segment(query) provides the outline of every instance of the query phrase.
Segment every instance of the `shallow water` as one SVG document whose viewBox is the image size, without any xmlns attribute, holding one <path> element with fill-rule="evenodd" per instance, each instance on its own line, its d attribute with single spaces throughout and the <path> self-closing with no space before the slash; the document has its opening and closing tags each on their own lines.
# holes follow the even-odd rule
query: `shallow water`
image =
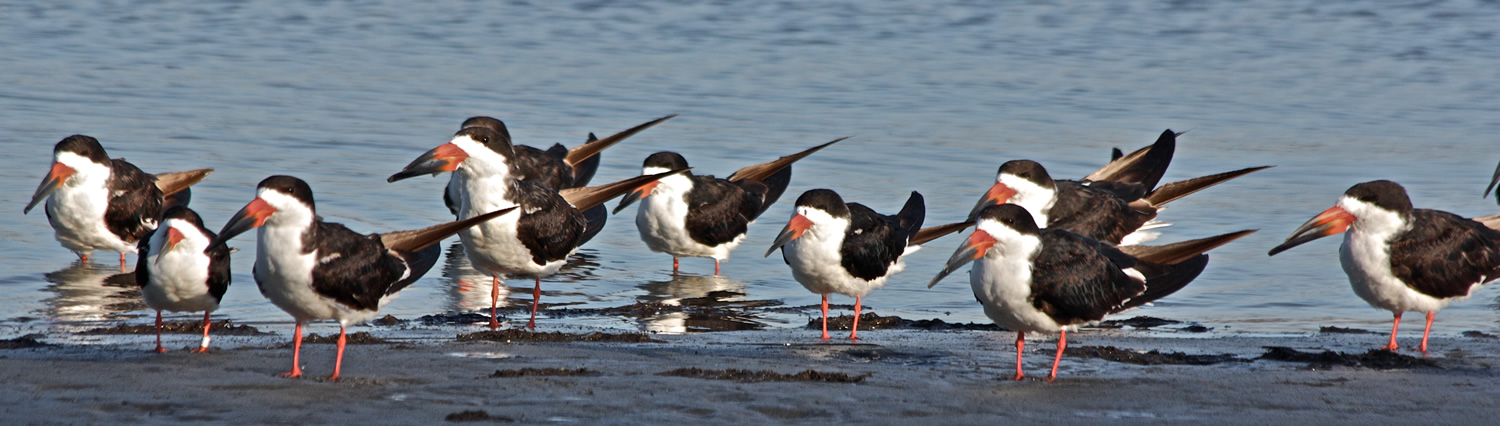
<svg viewBox="0 0 1500 426">
<path fill-rule="evenodd" d="M 605 152 L 596 184 L 638 175 L 641 159 L 658 150 L 678 150 L 702 173 L 723 174 L 842 136 L 855 137 L 799 162 L 788 194 L 754 226 L 748 239 L 715 279 L 708 259 L 683 259 L 684 276 L 671 278 L 669 256 L 647 252 L 633 227 L 634 207 L 619 214 L 580 254 L 580 264 L 543 282 L 543 302 L 595 308 L 733 293 L 740 300 L 772 300 L 799 307 L 819 301 L 793 281 L 780 259 L 760 257 L 802 191 L 823 186 L 884 212 L 895 211 L 912 189 L 926 195 L 929 225 L 958 220 L 992 181 L 996 166 L 1015 157 L 1039 160 L 1058 177 L 1080 177 L 1107 161 L 1110 147 L 1143 147 L 1165 128 L 1192 130 L 1181 138 L 1167 181 L 1265 164 L 1277 166 L 1172 203 L 1162 243 L 1251 228 L 1263 231 L 1215 251 L 1209 269 L 1186 289 L 1138 313 L 1201 323 L 1219 332 L 1296 333 L 1333 325 L 1384 330 L 1391 318 L 1354 297 L 1337 262 L 1337 238 L 1327 238 L 1270 259 L 1265 252 L 1356 182 L 1388 177 L 1407 185 L 1416 205 L 1473 216 L 1497 213 L 1497 205 L 1478 196 L 1498 159 L 1494 137 L 1500 132 L 1499 2 L 1477 1 L 1307 3 L 1290 1 L 1216 3 L 1132 1 L 1107 4 L 1040 1 L 1003 5 L 958 1 L 908 5 L 861 2 L 510 2 L 477 10 L 475 2 L 363 2 L 289 6 L 249 3 L 163 5 L 152 2 L 53 2 L 0 5 L 0 52 L 8 59 L 0 80 L 1 201 L 15 210 L 0 219 L 0 324 L 6 329 L 77 330 L 100 321 L 149 315 L 128 289 L 103 284 L 116 269 L 114 254 L 100 252 L 85 266 L 53 240 L 42 213 L 18 214 L 47 168 L 51 145 L 70 133 L 96 135 L 110 152 L 152 172 L 212 167 L 218 171 L 194 189 L 194 207 L 215 230 L 253 196 L 253 185 L 268 174 L 294 174 L 312 183 L 322 216 L 364 232 L 417 228 L 449 219 L 438 194 L 447 177 L 386 184 L 384 178 L 448 137 L 466 116 L 491 115 L 507 120 L 518 144 L 580 143 L 588 132 L 609 134 L 666 114 L 683 114 Z M 950 236 L 909 257 L 907 270 L 866 300 L 873 312 L 908 317 L 985 322 L 960 272 L 931 290 L 924 286 L 960 241 Z M 384 310 L 401 318 L 476 309 L 487 303 L 488 284 L 454 260 L 405 291 Z M 255 249 L 250 236 L 236 239 L 235 280 L 219 314 L 241 322 L 290 324 L 289 318 L 259 296 L 249 275 Z M 1495 289 L 1442 311 L 1435 334 L 1500 328 Z M 674 332 L 693 330 L 688 318 L 574 317 L 542 320 Z M 810 310 L 792 310 L 746 319 L 762 327 L 801 326 Z M 508 281 L 512 302 L 529 303 L 531 281 Z"/>
</svg>

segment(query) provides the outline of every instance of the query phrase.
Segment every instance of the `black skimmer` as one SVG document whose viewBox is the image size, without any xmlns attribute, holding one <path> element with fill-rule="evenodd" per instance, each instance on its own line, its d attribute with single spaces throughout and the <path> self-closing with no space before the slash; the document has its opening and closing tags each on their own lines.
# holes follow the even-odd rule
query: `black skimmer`
<svg viewBox="0 0 1500 426">
<path fill-rule="evenodd" d="M 743 242 L 749 225 L 781 196 L 789 184 L 794 162 L 848 137 L 844 137 L 768 162 L 745 167 L 722 179 L 709 175 L 678 174 L 649 183 L 626 195 L 613 212 L 618 212 L 637 200 L 645 198 L 635 219 L 641 238 L 652 251 L 673 255 L 673 273 L 678 271 L 680 257 L 711 257 L 715 264 L 715 276 L 719 275 L 721 261 L 728 259 L 730 252 Z M 644 162 L 642 174 L 655 174 L 689 167 L 684 157 L 675 152 L 665 151 L 650 155 Z"/>
<path fill-rule="evenodd" d="M 677 116 L 673 114 L 639 125 L 603 139 L 598 139 L 590 132 L 587 142 L 571 149 L 556 143 L 546 151 L 526 145 L 512 145 L 518 178 L 554 190 L 586 187 L 596 172 L 600 162 L 600 152 L 640 132 Z M 494 130 L 509 141 L 511 137 L 506 126 L 501 120 L 485 116 L 475 116 L 464 121 L 460 128 L 479 127 Z M 459 174 L 453 174 L 444 192 L 444 202 L 452 214 L 458 215 L 458 194 L 462 185 Z M 596 217 L 608 216 L 601 210 Z"/>
<path fill-rule="evenodd" d="M 1021 361 L 1025 333 L 1030 332 L 1060 333 L 1054 365 L 1046 381 L 1055 381 L 1058 363 L 1066 345 L 1066 332 L 1081 325 L 1101 320 L 1104 316 L 1146 304 L 1183 288 L 1207 266 L 1208 257 L 1204 252 L 1254 232 L 1248 230 L 1163 246 L 1132 246 L 1118 247 L 1059 229 L 1041 229 L 1026 209 L 1016 205 L 985 206 L 980 212 L 976 229 L 929 284 L 929 288 L 964 265 L 971 263 L 970 282 L 974 295 L 983 306 L 986 315 L 999 325 L 1017 332 L 1017 358 L 1016 381 L 1024 378 Z"/>
<path fill-rule="evenodd" d="M 882 215 L 859 203 L 845 203 L 837 193 L 828 189 L 813 189 L 804 193 L 797 199 L 794 214 L 778 235 L 765 256 L 781 248 L 785 263 L 791 268 L 794 279 L 810 291 L 822 295 L 823 340 L 830 338 L 827 329 L 828 295 L 833 292 L 855 297 L 854 322 L 849 339 L 857 339 L 857 326 L 864 296 L 884 286 L 888 278 L 904 269 L 904 256 L 918 250 L 921 244 L 966 227 L 970 222 L 943 225 L 921 229 L 925 216 L 924 199 L 914 190 L 903 207 L 896 215 Z"/>
<path fill-rule="evenodd" d="M 209 344 L 210 314 L 217 309 L 231 281 L 229 248 L 222 244 L 214 246 L 209 245 L 218 235 L 204 228 L 199 214 L 184 206 L 173 206 L 164 212 L 158 227 L 149 238 L 144 238 L 139 245 L 140 260 L 137 264 L 135 276 L 146 305 L 156 311 L 157 344 L 155 352 L 166 353 L 161 343 L 162 311 L 185 312 L 204 311 L 203 336 L 200 346 L 192 352 L 206 352 Z"/>
<path fill-rule="evenodd" d="M 682 170 L 633 178 L 597 187 L 571 188 L 559 192 L 521 179 L 513 147 L 505 136 L 485 127 L 469 127 L 461 130 L 447 143 L 429 151 L 389 178 L 388 182 L 445 171 L 454 171 L 461 185 L 457 198 L 460 218 L 469 218 L 487 210 L 521 206 L 521 214 L 505 216 L 458 233 L 466 254 L 475 269 L 492 276 L 492 308 L 491 329 L 500 327 L 496 313 L 501 275 L 534 278 L 532 317 L 527 326 L 534 328 L 540 295 L 540 278 L 554 274 L 565 264 L 567 258 L 601 229 L 603 223 L 584 213 L 645 183 Z"/>
<path fill-rule="evenodd" d="M 1372 306 L 1394 312 L 1391 339 L 1384 349 L 1397 351 L 1396 334 L 1403 311 L 1426 312 L 1426 326 L 1419 351 L 1426 352 L 1428 337 L 1436 312 L 1455 300 L 1466 298 L 1481 285 L 1500 277 L 1500 232 L 1476 221 L 1438 210 L 1415 209 L 1403 187 L 1393 181 L 1377 180 L 1355 185 L 1346 191 L 1336 204 L 1297 228 L 1285 242 L 1268 252 L 1273 255 L 1321 237 L 1347 232 L 1340 248 L 1340 261 L 1355 293 Z"/>
<path fill-rule="evenodd" d="M 54 146 L 54 162 L 48 175 L 39 185 L 23 212 L 27 213 L 45 198 L 45 212 L 59 242 L 85 261 L 93 250 L 119 251 L 122 271 L 125 264 L 125 254 L 137 252 L 137 243 L 157 227 L 159 216 L 163 209 L 164 197 L 173 195 L 202 180 L 213 169 L 203 169 L 154 175 L 146 173 L 124 159 L 110 159 L 96 138 L 83 135 L 71 135 Z"/>
<path fill-rule="evenodd" d="M 1157 226 L 1152 221 L 1165 204 L 1187 195 L 1240 176 L 1271 167 L 1267 166 L 1254 167 L 1170 183 L 1153 190 L 1154 180 L 1124 182 L 1118 181 L 1088 181 L 1054 180 L 1040 163 L 1029 160 L 1012 160 L 1001 165 L 997 171 L 996 182 L 969 213 L 973 220 L 985 206 L 1008 203 L 1022 206 L 1046 227 L 1066 230 L 1089 238 L 1116 244 L 1136 244 L 1154 238 L 1154 233 L 1136 232 Z"/>
<path fill-rule="evenodd" d="M 467 219 L 416 230 L 365 235 L 354 232 L 340 224 L 325 222 L 316 213 L 312 191 L 305 181 L 291 176 L 271 176 L 258 183 L 256 198 L 235 214 L 208 246 L 214 247 L 252 228 L 258 228 L 257 254 L 253 274 L 261 293 L 275 305 L 290 314 L 296 322 L 294 338 L 294 367 L 285 377 L 301 377 L 300 348 L 303 322 L 330 319 L 339 322 L 340 332 L 335 368 L 330 380 L 339 378 L 347 325 L 372 320 L 385 304 L 394 299 L 398 292 L 417 280 L 436 263 L 442 252 L 436 243 L 470 226 L 505 214 L 514 208 L 501 209 Z"/>
</svg>

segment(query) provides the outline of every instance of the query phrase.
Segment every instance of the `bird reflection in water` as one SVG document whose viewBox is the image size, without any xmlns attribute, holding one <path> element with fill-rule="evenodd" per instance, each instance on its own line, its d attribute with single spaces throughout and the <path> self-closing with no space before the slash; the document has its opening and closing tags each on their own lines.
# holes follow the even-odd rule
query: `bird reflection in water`
<svg viewBox="0 0 1500 426">
<path fill-rule="evenodd" d="M 449 283 L 447 310 L 456 313 L 478 312 L 488 316 L 491 303 L 493 277 L 478 271 L 471 266 L 460 242 L 455 242 L 448 247 L 443 267 L 443 276 Z M 558 283 L 576 282 L 595 278 L 594 272 L 599 266 L 596 255 L 590 250 L 585 249 L 579 251 L 569 258 L 560 271 L 550 279 Z M 530 294 L 532 290 L 529 286 L 516 290 L 509 286 L 498 286 L 499 300 L 497 307 L 503 311 L 513 307 L 529 309 L 531 302 Z M 582 294 L 557 291 L 543 291 L 543 295 L 548 298 L 575 296 L 583 296 Z M 549 303 L 542 306 L 551 306 L 581 303 Z M 513 294 L 523 297 L 513 300 L 509 298 Z"/>
<path fill-rule="evenodd" d="M 79 260 L 60 270 L 45 274 L 44 279 L 50 283 L 46 288 L 56 295 L 43 301 L 47 308 L 46 316 L 60 323 L 95 321 L 118 319 L 125 313 L 147 309 L 143 302 L 133 272 L 121 274 L 115 265 L 102 266 Z"/>
<path fill-rule="evenodd" d="M 638 286 L 648 293 L 637 298 L 638 304 L 617 309 L 622 314 L 635 314 L 645 330 L 650 332 L 677 334 L 692 332 L 750 330 L 757 330 L 765 327 L 759 318 L 746 311 L 751 308 L 775 305 L 775 301 L 754 301 L 745 299 L 745 283 L 723 277 L 677 274 L 667 281 L 650 281 Z"/>
</svg>

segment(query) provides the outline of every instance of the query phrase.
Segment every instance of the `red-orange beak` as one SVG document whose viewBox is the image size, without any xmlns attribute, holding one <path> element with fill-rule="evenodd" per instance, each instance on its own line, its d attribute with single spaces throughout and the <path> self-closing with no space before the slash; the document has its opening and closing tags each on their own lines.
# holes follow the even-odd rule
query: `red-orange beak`
<svg viewBox="0 0 1500 426">
<path fill-rule="evenodd" d="M 986 192 L 984 197 L 980 200 L 970 212 L 968 220 L 975 220 L 980 210 L 987 206 L 1004 204 L 1018 192 L 1002 183 L 997 182 Z"/>
<path fill-rule="evenodd" d="M 617 213 L 633 203 L 650 195 L 654 189 L 660 182 L 660 180 L 654 180 L 639 187 L 624 196 L 619 205 L 611 213 Z"/>
<path fill-rule="evenodd" d="M 438 173 L 455 171 L 469 156 L 463 149 L 452 143 L 447 143 L 425 153 L 407 165 L 402 171 L 392 175 L 388 178 L 388 182 L 393 182 L 407 178 L 430 174 L 434 175 Z"/>
<path fill-rule="evenodd" d="M 997 241 L 993 236 L 982 230 L 976 229 L 967 240 L 950 258 L 946 263 L 944 268 L 929 282 L 928 287 L 932 287 L 942 279 L 964 265 L 982 258 Z"/>
<path fill-rule="evenodd" d="M 256 228 L 264 225 L 268 218 L 278 210 L 271 206 L 263 199 L 257 198 L 235 213 L 209 246 L 214 247 L 250 229 Z"/>
<path fill-rule="evenodd" d="M 35 191 L 31 200 L 23 210 L 23 214 L 27 214 L 31 210 L 44 199 L 57 190 L 64 184 L 66 180 L 75 174 L 76 170 L 60 162 L 54 162 L 48 175 L 39 185 Z"/>
<path fill-rule="evenodd" d="M 184 239 L 184 235 L 174 227 L 168 227 L 167 232 L 167 240 L 165 245 L 157 255 L 154 263 L 159 264 L 162 258 L 167 253 L 173 250 L 178 243 Z"/>
<path fill-rule="evenodd" d="M 789 242 L 801 237 L 806 230 L 812 226 L 812 221 L 806 217 L 800 214 L 795 214 L 789 221 L 787 225 L 783 228 L 774 241 L 772 246 L 768 250 L 765 255 L 767 257 L 773 252 Z"/>
<path fill-rule="evenodd" d="M 1286 241 L 1269 251 L 1268 255 L 1274 255 L 1301 244 L 1327 236 L 1345 232 L 1356 218 L 1341 207 L 1335 206 L 1328 209 L 1306 222 L 1294 231 Z"/>
</svg>

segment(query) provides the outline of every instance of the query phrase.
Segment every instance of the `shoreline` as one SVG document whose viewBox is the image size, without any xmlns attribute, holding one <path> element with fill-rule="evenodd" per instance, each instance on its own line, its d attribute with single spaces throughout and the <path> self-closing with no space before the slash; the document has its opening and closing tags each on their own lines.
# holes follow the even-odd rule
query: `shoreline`
<svg viewBox="0 0 1500 426">
<path fill-rule="evenodd" d="M 90 423 L 110 421 L 253 422 L 259 423 L 436 422 L 450 417 L 488 422 L 574 422 L 622 424 L 704 420 L 755 423 L 802 421 L 990 423 L 997 419 L 1073 423 L 1115 420 L 1244 422 L 1272 420 L 1388 423 L 1407 419 L 1480 422 L 1493 416 L 1492 402 L 1500 396 L 1494 365 L 1500 365 L 1500 339 L 1485 337 L 1434 337 L 1430 343 L 1432 366 L 1385 369 L 1257 359 L 1270 346 L 1360 354 L 1384 343 L 1383 335 L 1322 333 L 1311 336 L 1145 336 L 1131 330 L 1089 329 L 1069 334 L 1069 348 L 1113 347 L 1132 352 L 1182 352 L 1189 355 L 1230 355 L 1241 360 L 1202 365 L 1138 365 L 1066 354 L 1056 383 L 1042 382 L 1055 351 L 1054 337 L 1032 335 L 1025 353 L 1026 380 L 1014 382 L 1014 333 L 989 331 L 874 330 L 853 344 L 839 337 L 821 343 L 814 332 L 802 328 L 649 336 L 663 343 L 513 343 L 455 340 L 453 336 L 486 329 L 472 326 L 393 328 L 363 327 L 388 343 L 349 345 L 340 382 L 321 379 L 332 371 L 333 344 L 306 344 L 302 359 L 308 378 L 288 379 L 275 376 L 291 367 L 288 335 L 222 336 L 208 355 L 172 349 L 197 344 L 197 339 L 169 333 L 169 354 L 148 353 L 155 336 L 132 336 L 126 343 L 68 344 L 0 350 L 1 417 L 24 423 Z M 659 375 L 680 368 L 797 374 L 806 371 L 860 378 L 852 383 L 796 381 L 749 382 Z M 538 331 L 580 334 L 617 331 L 579 326 L 544 326 Z"/>
</svg>

